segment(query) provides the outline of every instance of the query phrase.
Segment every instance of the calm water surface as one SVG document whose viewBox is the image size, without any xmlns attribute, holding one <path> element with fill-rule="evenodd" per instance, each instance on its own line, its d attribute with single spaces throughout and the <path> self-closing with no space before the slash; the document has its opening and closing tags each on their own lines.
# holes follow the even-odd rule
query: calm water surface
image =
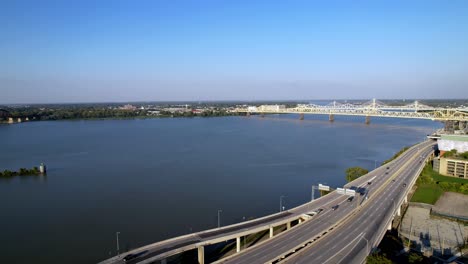
<svg viewBox="0 0 468 264">
<path fill-rule="evenodd" d="M 370 125 L 364 125 L 364 117 L 336 117 L 335 123 L 329 123 L 326 116 L 306 116 L 306 120 L 300 122 L 297 116 L 291 116 L 172 119 L 74 121 L 35 122 L 12 125 L 0 125 L 0 170 L 37 166 L 44 161 L 49 168 L 47 177 L 16 178 L 11 180 L 0 179 L 0 263 L 95 263 L 115 253 L 115 232 L 120 231 L 121 248 L 128 249 L 189 232 L 212 228 L 217 225 L 217 210 L 222 209 L 222 225 L 239 222 L 245 217 L 258 217 L 279 211 L 279 196 L 285 195 L 284 203 L 287 209 L 310 200 L 310 188 L 312 184 L 325 183 L 337 188 L 345 183 L 344 170 L 351 166 L 361 166 L 372 170 L 376 159 L 378 163 L 388 158 L 404 146 L 415 144 L 441 125 L 432 121 L 401 119 L 383 119 L 373 118 Z"/>
</svg>

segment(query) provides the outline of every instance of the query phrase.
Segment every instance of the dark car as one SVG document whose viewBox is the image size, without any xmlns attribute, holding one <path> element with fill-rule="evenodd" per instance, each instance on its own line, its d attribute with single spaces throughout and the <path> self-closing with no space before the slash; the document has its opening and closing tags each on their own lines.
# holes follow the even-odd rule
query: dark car
<svg viewBox="0 0 468 264">
<path fill-rule="evenodd" d="M 351 202 L 352 201 L 354 197 L 352 196 L 351 196 L 346 200 L 349 202 Z"/>
<path fill-rule="evenodd" d="M 323 209 L 321 208 L 317 210 L 317 213 L 319 213 L 323 211 Z"/>
<path fill-rule="evenodd" d="M 389 167 L 386 168 L 387 170 L 391 168 Z"/>
<path fill-rule="evenodd" d="M 332 207 L 332 210 L 336 210 L 339 206 L 340 205 L 336 205 Z"/>
</svg>

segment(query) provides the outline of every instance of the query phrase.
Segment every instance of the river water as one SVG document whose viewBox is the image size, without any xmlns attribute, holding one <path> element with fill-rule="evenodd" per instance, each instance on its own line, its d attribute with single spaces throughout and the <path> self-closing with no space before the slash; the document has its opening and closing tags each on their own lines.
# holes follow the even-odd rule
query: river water
<svg viewBox="0 0 468 264">
<path fill-rule="evenodd" d="M 372 118 L 370 125 L 365 125 L 363 117 L 335 117 L 335 123 L 327 122 L 327 116 L 306 116 L 306 120 L 300 121 L 297 115 L 273 116 L 264 117 L 223 117 L 217 118 L 67 121 L 34 122 L 11 125 L 0 125 L 0 170 L 37 166 L 43 161 L 48 167 L 48 176 L 42 177 L 0 179 L 0 263 L 95 263 L 116 253 L 115 232 L 120 231 L 120 247 L 125 250 L 190 232 L 217 227 L 217 209 L 221 209 L 221 224 L 225 225 L 241 221 L 245 218 L 254 218 L 279 211 L 279 196 L 284 195 L 284 206 L 288 209 L 310 200 L 312 184 L 320 183 L 338 187 L 345 183 L 344 172 L 347 167 L 360 166 L 370 169 L 390 157 L 401 148 L 422 141 L 425 135 L 442 126 L 438 123 L 424 120 Z"/>
</svg>

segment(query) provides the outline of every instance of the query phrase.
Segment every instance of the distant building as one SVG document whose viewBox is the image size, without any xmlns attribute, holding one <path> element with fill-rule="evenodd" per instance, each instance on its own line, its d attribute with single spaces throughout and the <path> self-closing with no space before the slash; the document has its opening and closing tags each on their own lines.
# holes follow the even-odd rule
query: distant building
<svg viewBox="0 0 468 264">
<path fill-rule="evenodd" d="M 262 105 L 259 107 L 259 111 L 261 112 L 265 111 L 266 112 L 277 112 L 285 109 L 287 107 L 284 105 Z"/>
<path fill-rule="evenodd" d="M 138 109 L 134 106 L 130 104 L 126 104 L 128 105 L 125 105 L 121 107 L 119 107 L 119 109 L 124 110 L 134 110 Z"/>
<path fill-rule="evenodd" d="M 449 151 L 455 150 L 459 153 L 468 152 L 468 135 L 441 135 L 439 139 L 437 140 L 438 144 L 438 148 L 440 152 L 439 156 L 433 160 L 433 170 L 443 175 L 468 179 L 468 160 L 460 158 L 454 157 L 444 157 L 444 154 Z"/>
<path fill-rule="evenodd" d="M 438 140 L 437 139 L 438 147 L 438 148 L 441 153 L 441 157 L 446 151 L 450 151 L 454 149 L 459 153 L 468 151 L 468 135 L 450 135 L 442 134 Z"/>
</svg>

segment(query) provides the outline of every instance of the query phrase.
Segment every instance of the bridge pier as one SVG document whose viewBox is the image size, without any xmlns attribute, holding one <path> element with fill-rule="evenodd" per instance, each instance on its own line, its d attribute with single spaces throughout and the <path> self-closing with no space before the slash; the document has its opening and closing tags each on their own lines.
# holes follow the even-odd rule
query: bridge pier
<svg viewBox="0 0 468 264">
<path fill-rule="evenodd" d="M 246 115 L 246 117 L 250 117 L 251 113 L 250 115 L 250 112 L 247 112 Z"/>
<path fill-rule="evenodd" d="M 270 233 L 269 231 L 269 236 L 271 239 L 274 235 L 274 232 L 273 227 L 270 227 L 269 229 Z"/>
<path fill-rule="evenodd" d="M 266 117 L 265 116 L 264 112 L 262 112 L 261 115 L 262 118 Z"/>
<path fill-rule="evenodd" d="M 304 115 L 302 112 L 299 117 L 300 120 L 304 120 Z"/>
<path fill-rule="evenodd" d="M 387 230 L 391 230 L 392 229 L 392 225 L 393 219 L 389 224 L 387 228 Z"/>
<path fill-rule="evenodd" d="M 240 252 L 241 246 L 240 241 L 240 237 L 237 237 L 236 240 L 236 252 Z"/>
<path fill-rule="evenodd" d="M 334 122 L 334 115 L 332 114 L 329 115 L 329 120 L 330 122 Z"/>
<path fill-rule="evenodd" d="M 405 196 L 404 199 L 404 203 L 407 203 L 407 196 Z"/>
<path fill-rule="evenodd" d="M 199 246 L 198 249 L 198 263 L 200 264 L 204 264 L 204 248 L 203 246 Z"/>
<path fill-rule="evenodd" d="M 397 213 L 397 216 L 401 216 L 401 206 L 399 206 L 396 213 Z"/>
<path fill-rule="evenodd" d="M 366 116 L 365 119 L 365 124 L 368 125 L 370 124 L 370 116 Z"/>
<path fill-rule="evenodd" d="M 298 224 L 301 224 L 302 223 L 302 219 L 300 217 L 298 220 Z"/>
<path fill-rule="evenodd" d="M 287 222 L 287 229 L 288 231 L 291 227 L 291 222 Z"/>
</svg>

